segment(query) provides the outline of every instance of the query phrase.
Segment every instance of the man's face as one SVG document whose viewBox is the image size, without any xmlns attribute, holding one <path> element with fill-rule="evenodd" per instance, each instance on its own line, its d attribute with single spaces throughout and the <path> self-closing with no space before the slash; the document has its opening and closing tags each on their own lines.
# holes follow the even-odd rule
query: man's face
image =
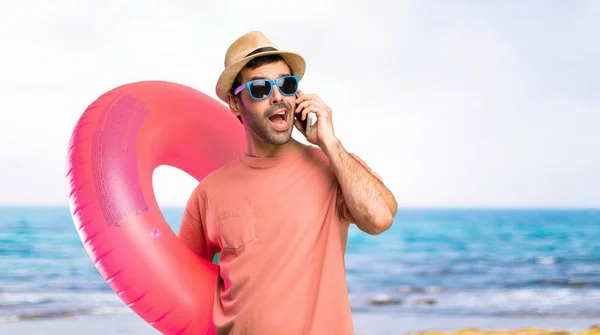
<svg viewBox="0 0 600 335">
<path fill-rule="evenodd" d="M 239 112 L 246 130 L 253 138 L 266 144 L 277 145 L 282 145 L 286 143 L 290 140 L 293 129 L 294 117 L 293 112 L 296 106 L 296 96 L 285 96 L 281 94 L 278 87 L 273 86 L 270 97 L 262 100 L 254 100 L 246 88 L 239 93 Z M 287 64 L 283 61 L 278 61 L 273 63 L 265 64 L 253 69 L 245 69 L 241 71 L 242 84 L 255 79 L 276 79 L 286 75 L 290 75 L 290 70 Z"/>
</svg>

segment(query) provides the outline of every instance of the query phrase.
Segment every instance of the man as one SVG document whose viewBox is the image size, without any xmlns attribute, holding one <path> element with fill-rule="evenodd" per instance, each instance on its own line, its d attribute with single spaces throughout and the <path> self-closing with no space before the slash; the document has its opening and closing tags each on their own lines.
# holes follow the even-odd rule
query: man
<svg viewBox="0 0 600 335">
<path fill-rule="evenodd" d="M 213 317 L 218 334 L 353 334 L 353 326 L 345 276 L 344 255 L 350 222 L 368 234 L 380 234 L 391 226 L 397 207 L 396 199 L 376 175 L 360 160 L 346 151 L 334 133 L 332 122 L 332 111 L 318 96 L 298 91 L 298 82 L 305 73 L 305 60 L 297 53 L 280 51 L 259 31 L 244 34 L 232 44 L 226 53 L 224 69 L 216 85 L 216 92 L 243 124 L 247 140 L 245 154 L 204 178 L 190 197 L 180 228 L 180 239 L 194 252 L 209 261 L 219 252 L 219 270 Z M 305 134 L 299 121 L 294 119 L 295 112 L 303 121 L 308 113 L 314 113 L 318 119 L 306 140 L 314 145 L 305 146 L 291 137 L 294 126 Z"/>
</svg>

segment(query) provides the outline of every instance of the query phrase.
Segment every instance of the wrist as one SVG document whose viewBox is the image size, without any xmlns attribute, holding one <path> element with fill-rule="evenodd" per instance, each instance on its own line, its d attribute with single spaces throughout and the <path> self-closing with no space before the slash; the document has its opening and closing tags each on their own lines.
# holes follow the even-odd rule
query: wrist
<svg viewBox="0 0 600 335">
<path fill-rule="evenodd" d="M 339 151 L 342 147 L 341 143 L 339 139 L 335 137 L 331 137 L 323 140 L 322 143 L 321 147 L 324 152 L 327 156 L 329 156 L 333 153 Z"/>
</svg>

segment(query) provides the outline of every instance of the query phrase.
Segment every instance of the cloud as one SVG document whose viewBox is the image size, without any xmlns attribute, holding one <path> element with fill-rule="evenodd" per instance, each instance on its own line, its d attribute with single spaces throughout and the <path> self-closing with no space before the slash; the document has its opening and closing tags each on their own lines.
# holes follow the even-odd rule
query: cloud
<svg viewBox="0 0 600 335">
<path fill-rule="evenodd" d="M 600 142 L 600 60 L 600 45 L 592 41 L 600 34 L 600 5 L 593 1 L 569 3 L 516 2 L 488 3 L 399 1 L 395 2 L 325 1 L 310 0 L 302 3 L 263 1 L 260 6 L 248 1 L 209 2 L 183 1 L 162 2 L 120 1 L 89 2 L 65 1 L 53 5 L 43 1 L 25 0 L 18 3 L 0 5 L 0 36 L 5 52 L 0 64 L 3 110 L 0 114 L 0 203 L 66 204 L 64 166 L 67 143 L 74 125 L 87 106 L 105 91 L 128 82 L 152 79 L 168 80 L 188 85 L 214 97 L 214 84 L 222 68 L 225 50 L 234 39 L 249 30 L 260 29 L 282 48 L 297 50 L 307 58 L 309 68 L 301 87 L 320 95 L 334 110 L 335 130 L 347 148 L 361 156 L 382 175 L 403 206 L 600 206 L 600 159 L 594 154 Z M 195 183 L 190 177 L 168 168 L 160 168 L 154 177 L 159 203 L 183 205 Z"/>
</svg>

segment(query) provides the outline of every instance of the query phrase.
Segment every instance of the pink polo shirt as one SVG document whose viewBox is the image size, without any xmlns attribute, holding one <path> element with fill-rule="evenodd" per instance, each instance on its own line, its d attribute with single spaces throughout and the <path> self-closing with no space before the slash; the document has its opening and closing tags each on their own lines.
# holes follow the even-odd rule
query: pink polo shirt
<svg viewBox="0 0 600 335">
<path fill-rule="evenodd" d="M 220 271 L 214 303 L 214 320 L 218 334 L 312 334 L 354 334 L 345 274 L 344 255 L 351 216 L 345 208 L 340 188 L 328 159 L 319 147 L 310 146 L 291 154 L 273 158 L 257 158 L 244 155 L 206 177 L 194 191 L 188 203 L 180 230 L 180 239 L 192 250 L 210 262 L 216 253 L 220 252 L 219 261 Z"/>
</svg>

